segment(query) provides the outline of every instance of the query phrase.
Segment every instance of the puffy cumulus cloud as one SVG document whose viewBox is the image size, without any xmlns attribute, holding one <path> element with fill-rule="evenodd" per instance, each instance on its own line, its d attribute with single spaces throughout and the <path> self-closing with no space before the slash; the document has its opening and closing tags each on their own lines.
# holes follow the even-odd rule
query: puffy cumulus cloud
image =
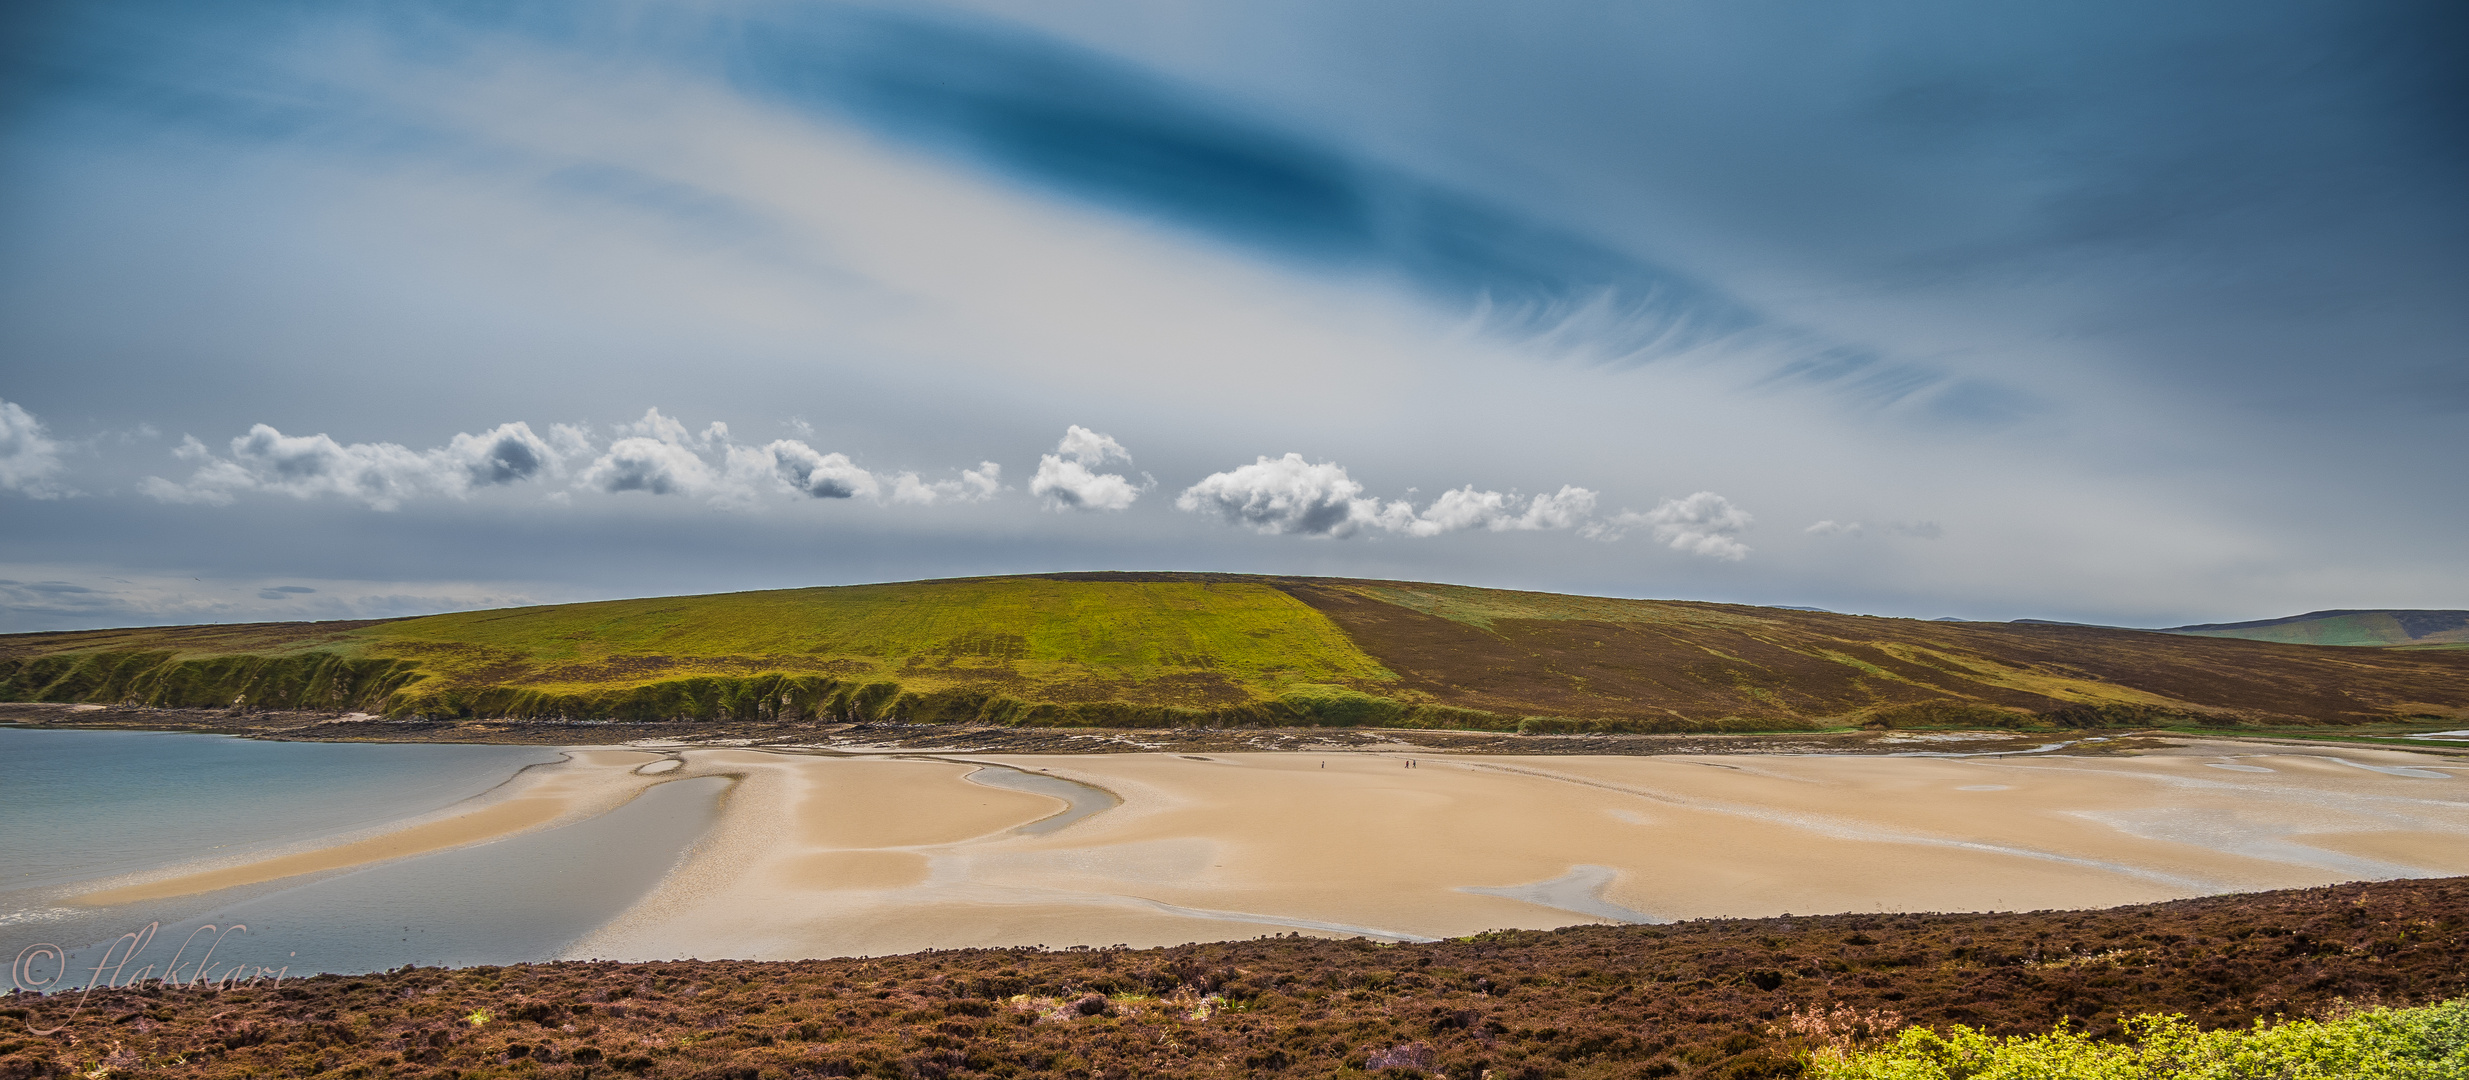
<svg viewBox="0 0 2469 1080">
<path fill-rule="evenodd" d="M 190 435 L 173 454 L 196 465 L 184 482 L 149 476 L 139 486 L 141 492 L 162 501 L 224 505 L 243 492 L 277 492 L 303 499 L 335 494 L 387 511 L 422 496 L 466 497 L 480 489 L 506 486 L 545 476 L 572 477 L 572 491 L 700 498 L 728 506 L 787 496 L 840 500 L 862 498 L 897 504 L 928 505 L 985 501 L 1002 491 L 1001 467 L 992 461 L 931 482 L 915 472 L 878 475 L 841 453 L 820 451 L 802 439 L 781 439 L 759 446 L 736 443 L 726 423 L 714 422 L 698 430 L 653 408 L 637 420 L 618 426 L 605 446 L 583 425 L 552 424 L 545 439 L 522 421 L 452 437 L 444 446 L 419 451 L 393 443 L 343 443 L 325 434 L 292 436 L 260 423 L 220 453 Z M 47 478 L 56 470 L 57 450 L 31 416 L 0 401 L 1 486 L 40 494 L 54 492 Z M 1077 457 L 1125 456 L 1119 442 L 1075 427 L 1063 446 Z M 1131 493 L 1112 494 L 1106 482 L 1122 483 L 1121 477 L 1096 477 L 1078 481 L 1079 496 L 1095 507 L 1128 505 Z M 553 503 L 569 503 L 573 495 L 563 489 L 547 496 Z"/>
<path fill-rule="evenodd" d="M 619 435 L 577 476 L 576 487 L 608 494 L 632 492 L 706 498 L 721 503 L 750 503 L 765 494 L 787 493 L 822 499 L 877 498 L 883 487 L 875 476 L 842 453 L 819 451 L 800 439 L 783 439 L 759 447 L 734 443 L 726 423 L 716 421 L 697 432 L 654 407 L 634 422 L 618 426 Z M 587 431 L 559 426 L 552 433 L 563 440 L 589 441 Z"/>
<path fill-rule="evenodd" d="M 1492 531 L 1532 531 L 1576 528 L 1593 517 L 1598 494 L 1585 488 L 1565 485 L 1556 493 L 1537 494 L 1520 505 L 1517 495 L 1492 491 L 1479 491 L 1471 485 L 1444 493 L 1418 514 L 1405 502 L 1394 502 L 1382 509 L 1382 524 L 1419 537 L 1477 528 Z"/>
<path fill-rule="evenodd" d="M 1143 490 L 1118 473 L 1101 473 L 1094 468 L 1116 459 L 1128 464 L 1132 458 L 1122 444 L 1109 436 L 1072 424 L 1053 452 L 1042 456 L 1030 486 L 1031 495 L 1045 499 L 1049 510 L 1125 510 L 1134 503 Z"/>
<path fill-rule="evenodd" d="M 287 494 L 303 499 L 332 495 L 355 499 L 379 510 L 394 510 L 405 500 L 427 494 L 464 498 L 476 489 L 514 484 L 558 468 L 562 456 L 524 422 L 511 422 L 477 434 L 459 433 L 445 446 L 418 452 L 394 443 L 341 443 L 327 435 L 288 436 L 262 423 L 230 441 L 228 456 L 218 456 L 193 436 L 185 437 L 174 455 L 199 464 L 186 483 L 150 475 L 140 485 L 140 491 L 163 501 L 228 504 L 237 492 L 255 490 Z"/>
<path fill-rule="evenodd" d="M 0 491 L 11 491 L 34 498 L 55 498 L 70 493 L 54 479 L 63 471 L 59 443 L 51 438 L 40 420 L 15 403 L 0 398 Z"/>
<path fill-rule="evenodd" d="M 815 498 L 844 499 L 860 496 L 876 498 L 883 487 L 871 472 L 858 466 L 847 456 L 838 452 L 820 453 L 801 440 L 776 440 L 761 451 L 768 456 L 774 475 L 792 491 Z"/>
<path fill-rule="evenodd" d="M 1817 535 L 1857 535 L 1865 531 L 1861 522 L 1839 522 L 1829 519 L 1816 522 L 1806 527 L 1803 531 L 1808 534 Z"/>
<path fill-rule="evenodd" d="M 1001 491 L 1001 466 L 991 461 L 959 472 L 957 478 L 927 481 L 914 471 L 883 475 L 861 466 L 845 453 L 820 451 L 803 439 L 778 439 L 760 447 L 735 443 L 726 424 L 715 421 L 698 432 L 655 408 L 619 429 L 622 434 L 577 477 L 579 487 L 610 493 L 637 491 L 658 495 L 704 497 L 720 503 L 751 503 L 766 495 L 788 494 L 828 500 L 864 499 L 912 505 L 983 501 Z M 1119 443 L 1076 427 L 1065 441 L 1085 454 L 1122 453 Z M 551 434 L 558 439 L 588 439 L 586 431 L 558 426 Z M 813 428 L 801 421 L 796 424 L 801 435 L 812 436 Z"/>
<path fill-rule="evenodd" d="M 1420 511 L 1406 500 L 1381 501 L 1364 495 L 1365 488 L 1335 462 L 1314 463 L 1293 452 L 1280 458 L 1258 457 L 1255 463 L 1212 475 L 1184 491 L 1176 500 L 1179 510 L 1214 514 L 1227 522 L 1270 534 L 1345 537 L 1371 529 L 1424 537 L 1472 529 L 1495 531 L 1564 529 L 1576 527 L 1591 518 L 1598 496 L 1590 490 L 1573 486 L 1523 499 L 1512 493 L 1478 490 L 1471 485 L 1445 492 Z"/>
<path fill-rule="evenodd" d="M 1139 498 L 1140 490 L 1122 474 L 1098 473 L 1081 463 L 1050 454 L 1041 456 L 1040 465 L 1031 482 L 1031 493 L 1047 500 L 1048 509 L 1108 510 L 1117 511 L 1126 509 Z"/>
<path fill-rule="evenodd" d="M 1624 511 L 1603 522 L 1589 524 L 1581 533 L 1597 539 L 1611 540 L 1634 528 L 1649 528 L 1655 540 L 1679 551 L 1731 561 L 1743 560 L 1752 550 L 1737 538 L 1754 523 L 1754 517 L 1717 493 L 1702 491 L 1680 499 L 1665 499 L 1649 512 Z"/>
<path fill-rule="evenodd" d="M 721 475 L 691 447 L 652 436 L 630 436 L 616 440 L 577 477 L 577 485 L 606 493 L 641 492 L 655 495 L 716 493 Z"/>
<path fill-rule="evenodd" d="M 457 433 L 442 453 L 443 460 L 462 471 L 465 480 L 464 489 L 511 484 L 557 468 L 563 458 L 547 441 L 534 434 L 527 424 L 513 421 L 481 434 Z"/>
<path fill-rule="evenodd" d="M 1335 463 L 1311 463 L 1295 452 L 1274 460 L 1262 455 L 1255 463 L 1208 476 L 1178 495 L 1176 507 L 1187 512 L 1213 513 L 1231 524 L 1249 526 L 1263 533 L 1320 536 L 1348 536 L 1367 525 L 1380 525 L 1382 508 L 1376 500 L 1362 498 L 1363 486 L 1349 477 L 1343 467 Z"/>
</svg>

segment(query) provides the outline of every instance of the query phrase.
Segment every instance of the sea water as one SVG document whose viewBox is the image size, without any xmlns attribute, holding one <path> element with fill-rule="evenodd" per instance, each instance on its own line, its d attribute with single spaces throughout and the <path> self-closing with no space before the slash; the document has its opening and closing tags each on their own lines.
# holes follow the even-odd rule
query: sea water
<svg viewBox="0 0 2469 1080">
<path fill-rule="evenodd" d="M 498 964 L 559 958 L 569 945 L 649 892 L 711 824 L 727 781 L 717 778 L 662 783 L 608 814 L 574 824 L 442 852 L 190 896 L 105 908 L 61 904 L 85 882 L 254 847 L 311 841 L 434 811 L 504 783 L 522 769 L 563 759 L 555 748 L 424 744 L 290 743 L 177 733 L 0 730 L 0 956 L 6 981 L 55 989 L 129 979 L 150 966 L 161 976 L 177 953 L 184 978 L 210 948 L 216 970 L 243 964 L 292 974 L 374 971 L 406 964 Z"/>
</svg>

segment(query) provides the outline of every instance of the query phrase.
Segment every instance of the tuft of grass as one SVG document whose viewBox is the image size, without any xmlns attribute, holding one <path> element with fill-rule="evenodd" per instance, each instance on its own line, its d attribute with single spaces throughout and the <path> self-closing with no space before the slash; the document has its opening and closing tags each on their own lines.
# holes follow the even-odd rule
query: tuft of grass
<svg viewBox="0 0 2469 1080">
<path fill-rule="evenodd" d="M 1808 1070 L 1821 1080 L 2238 1080 L 2255 1077 L 2276 1080 L 2445 1080 L 2469 1075 L 2469 998 L 2412 1009 L 2368 1009 L 2326 1020 L 2258 1021 L 2251 1028 L 2204 1031 L 2180 1015 L 2145 1015 L 2123 1020 L 2126 1041 L 2102 1042 L 2060 1026 L 2046 1035 L 1998 1037 L 1958 1024 L 1942 1035 L 1926 1028 L 1909 1028 L 1878 1049 L 1846 1053 L 1830 1046 L 1811 1053 Z"/>
</svg>

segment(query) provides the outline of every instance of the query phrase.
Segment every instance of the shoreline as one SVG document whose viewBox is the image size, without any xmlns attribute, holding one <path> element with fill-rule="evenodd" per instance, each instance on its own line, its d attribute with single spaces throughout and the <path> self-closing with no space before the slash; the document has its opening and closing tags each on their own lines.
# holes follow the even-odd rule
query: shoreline
<svg viewBox="0 0 2469 1080">
<path fill-rule="evenodd" d="M 1430 746 L 1448 733 L 1317 729 L 1186 732 L 1236 749 L 1149 741 L 1150 732 L 888 726 L 808 731 L 777 740 L 654 738 L 561 748 L 562 761 L 526 766 L 489 791 L 435 811 L 308 844 L 65 884 L 56 895 L 99 916 L 146 918 L 149 903 L 470 849 L 597 818 L 669 782 L 727 780 L 719 809 L 655 884 L 546 956 L 643 961 L 690 956 L 767 960 L 1026 945 L 1147 946 L 1274 935 L 1426 942 L 1490 929 L 1774 916 L 1781 913 L 2079 909 L 2335 883 L 2469 874 L 2469 759 L 2442 747 L 2374 747 L 2154 736 L 1867 732 L 1832 741 L 1738 736 L 1497 736 L 1466 751 Z M 598 849 L 559 844 L 578 859 Z"/>
<path fill-rule="evenodd" d="M 1450 754 L 1399 745 L 1313 752 L 1006 754 L 876 747 L 647 745 L 577 750 L 496 798 L 329 847 L 177 870 L 73 893 L 78 901 L 126 904 L 481 844 L 607 811 L 663 783 L 718 777 L 731 781 L 720 815 L 652 890 L 565 948 L 566 957 L 648 961 L 688 955 L 763 960 L 1025 945 L 1148 946 L 1282 934 L 1427 942 L 1495 928 L 1770 916 L 1785 912 L 2076 910 L 2331 883 L 2469 874 L 2469 761 L 2396 751 L 2187 740 L 2131 753 L 1729 754 Z M 485 809 L 560 795 L 574 797 L 540 822 L 483 820 Z M 1041 779 L 1028 787 L 972 779 L 988 768 Z"/>
<path fill-rule="evenodd" d="M 1523 734 L 1445 729 L 1318 727 L 1065 728 L 883 723 L 765 723 L 722 721 L 547 721 L 525 720 L 388 721 L 360 713 L 187 709 L 0 702 L 0 726 L 28 729 L 161 731 L 312 742 L 456 743 L 625 749 L 640 746 L 739 746 L 959 753 L 1060 754 L 1187 752 L 1414 752 L 1459 754 L 1652 756 L 1722 754 L 1873 755 L 1929 751 L 1932 743 L 1964 743 L 1962 753 L 2026 753 L 2055 740 L 2076 740 L 2075 753 L 2131 753 L 2188 741 L 2231 741 L 2298 746 L 2357 746 L 2469 755 L 2469 744 L 2327 728 L 2321 732 L 2142 729 L 2063 730 L 1888 729 L 1811 732 L 1627 734 Z"/>
</svg>

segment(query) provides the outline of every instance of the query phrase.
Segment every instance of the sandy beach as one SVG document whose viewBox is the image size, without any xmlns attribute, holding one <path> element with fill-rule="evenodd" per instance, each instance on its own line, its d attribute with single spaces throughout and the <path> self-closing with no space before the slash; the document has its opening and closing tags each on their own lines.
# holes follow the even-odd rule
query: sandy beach
<svg viewBox="0 0 2469 1080">
<path fill-rule="evenodd" d="M 1159 944 L 1292 932 L 1420 939 L 1500 927 L 1849 911 L 1938 911 L 2089 907 L 2340 881 L 2469 873 L 2469 770 L 2456 760 L 2396 752 L 2220 744 L 2149 756 L 1542 758 L 1262 754 L 967 757 L 921 760 L 809 757 L 739 751 L 684 751 L 687 772 L 744 775 L 718 831 L 652 897 L 575 947 L 576 957 L 639 958 L 684 955 L 778 958 L 988 945 Z M 985 789 L 1005 769 L 1075 780 L 1121 800 L 1060 830 L 1035 827 L 1066 800 Z"/>
<path fill-rule="evenodd" d="M 1519 757 L 1341 753 L 1022 755 L 827 754 L 689 747 L 578 751 L 467 805 L 367 837 L 87 892 L 78 903 L 128 903 L 474 844 L 603 812 L 654 784 L 713 775 L 731 781 L 718 822 L 650 895 L 570 948 L 574 958 L 797 958 L 974 946 L 1156 945 L 1290 933 L 1423 940 L 1495 928 L 1855 911 L 1961 911 L 2091 907 L 2354 880 L 2469 874 L 2469 761 L 2393 750 L 2199 742 L 2140 755 Z"/>
</svg>

